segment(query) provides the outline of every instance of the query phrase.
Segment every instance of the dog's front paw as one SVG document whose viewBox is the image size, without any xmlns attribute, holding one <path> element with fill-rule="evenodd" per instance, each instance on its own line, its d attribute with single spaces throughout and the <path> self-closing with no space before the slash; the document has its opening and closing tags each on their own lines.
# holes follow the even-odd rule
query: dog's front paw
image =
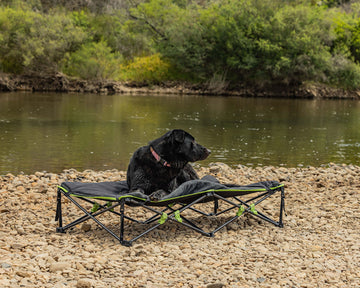
<svg viewBox="0 0 360 288">
<path fill-rule="evenodd" d="M 140 198 L 145 199 L 145 201 L 149 201 L 151 200 L 148 195 L 146 195 L 142 189 L 138 188 L 139 189 L 132 190 L 127 194 L 129 195 Z"/>
<path fill-rule="evenodd" d="M 149 197 L 151 201 L 158 201 L 160 200 L 168 194 L 167 192 L 161 189 L 160 189 L 156 191 L 151 194 L 150 195 Z"/>
</svg>

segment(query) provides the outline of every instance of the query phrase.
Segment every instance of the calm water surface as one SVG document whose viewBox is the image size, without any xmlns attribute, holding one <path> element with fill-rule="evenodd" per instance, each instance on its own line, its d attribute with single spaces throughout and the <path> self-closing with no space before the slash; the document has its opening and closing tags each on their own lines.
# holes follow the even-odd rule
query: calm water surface
<svg viewBox="0 0 360 288">
<path fill-rule="evenodd" d="M 207 165 L 211 162 L 223 162 L 229 165 L 271 165 L 292 167 L 304 165 L 319 166 L 330 162 L 360 165 L 360 101 L 342 100 L 308 100 L 189 96 L 136 96 L 114 95 L 73 94 L 1 93 L 0 98 L 0 174 L 39 171 L 60 172 L 64 169 L 75 168 L 81 171 L 87 169 L 103 170 L 116 168 L 125 170 L 133 152 L 139 147 L 160 136 L 170 129 L 179 128 L 186 130 L 196 137 L 198 142 L 212 150 L 210 157 L 198 164 Z"/>
</svg>

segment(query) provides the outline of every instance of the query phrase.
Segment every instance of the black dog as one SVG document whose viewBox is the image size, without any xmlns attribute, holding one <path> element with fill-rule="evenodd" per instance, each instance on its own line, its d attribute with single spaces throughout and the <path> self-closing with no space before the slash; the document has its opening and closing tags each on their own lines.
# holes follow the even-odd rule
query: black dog
<svg viewBox="0 0 360 288">
<path fill-rule="evenodd" d="M 159 138 L 152 141 L 146 146 L 144 146 L 135 151 L 130 161 L 127 172 L 127 183 L 131 192 L 137 192 L 140 194 L 150 195 L 150 200 L 158 200 L 172 191 L 182 183 L 194 179 L 198 179 L 196 172 L 188 162 L 194 162 L 200 160 L 206 159 L 210 153 L 208 149 L 196 143 L 194 137 L 182 130 L 177 129 L 168 132 Z"/>
</svg>

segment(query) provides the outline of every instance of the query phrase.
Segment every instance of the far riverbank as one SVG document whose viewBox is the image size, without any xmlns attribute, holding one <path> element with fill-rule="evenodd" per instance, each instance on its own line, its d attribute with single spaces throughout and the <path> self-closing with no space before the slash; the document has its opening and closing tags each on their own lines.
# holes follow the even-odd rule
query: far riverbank
<svg viewBox="0 0 360 288">
<path fill-rule="evenodd" d="M 281 97 L 285 98 L 332 99 L 360 99 L 360 90 L 347 90 L 339 88 L 327 86 L 322 84 L 304 84 L 296 86 L 272 85 L 254 87 L 241 85 L 229 89 L 225 87 L 211 87 L 207 84 L 196 84 L 178 81 L 172 81 L 161 83 L 156 85 L 144 83 L 128 82 L 121 82 L 106 80 L 93 80 L 93 81 L 70 78 L 63 74 L 59 73 L 42 77 L 36 76 L 13 75 L 7 74 L 0 74 L 0 92 L 13 92 L 17 91 L 79 93 L 113 94 L 111 93 L 138 94 L 172 94 L 195 95 L 217 95 L 247 97 Z"/>
</svg>

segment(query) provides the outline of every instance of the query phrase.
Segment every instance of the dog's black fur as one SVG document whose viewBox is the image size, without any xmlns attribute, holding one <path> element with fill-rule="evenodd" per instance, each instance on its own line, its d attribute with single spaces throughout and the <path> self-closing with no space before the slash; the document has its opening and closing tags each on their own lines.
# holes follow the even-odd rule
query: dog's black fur
<svg viewBox="0 0 360 288">
<path fill-rule="evenodd" d="M 210 153 L 210 150 L 196 143 L 194 137 L 182 130 L 177 129 L 168 132 L 159 138 L 152 141 L 146 146 L 141 147 L 135 151 L 130 161 L 127 172 L 127 183 L 131 192 L 138 192 L 141 194 L 150 195 L 150 200 L 158 200 L 168 193 L 172 191 L 182 183 L 194 179 L 198 179 L 196 172 L 189 163 L 190 162 L 206 159 Z M 155 155 L 158 155 L 157 159 L 152 152 L 151 148 L 155 151 Z"/>
</svg>

